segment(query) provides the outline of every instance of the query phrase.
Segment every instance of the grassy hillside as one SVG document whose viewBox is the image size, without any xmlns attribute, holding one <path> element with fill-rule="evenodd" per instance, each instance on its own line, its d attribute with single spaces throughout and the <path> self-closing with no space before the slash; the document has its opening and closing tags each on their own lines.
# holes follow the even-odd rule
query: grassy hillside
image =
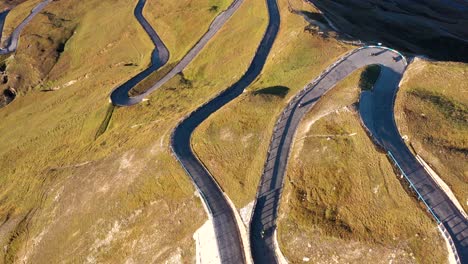
<svg viewBox="0 0 468 264">
<path fill-rule="evenodd" d="M 168 63 L 176 62 L 181 59 L 207 30 L 211 22 L 219 13 L 227 8 L 233 2 L 230 0 L 182 0 L 180 1 L 148 1 L 144 14 L 147 19 L 155 28 L 163 41 L 169 48 L 171 57 Z M 160 10 L 166 10 L 163 14 Z"/>
<path fill-rule="evenodd" d="M 69 70 L 61 65 L 56 65 L 60 58 L 68 41 L 77 25 L 77 21 L 75 17 L 83 15 L 87 7 L 84 3 L 76 5 L 70 1 L 59 4 L 52 4 L 34 18 L 33 25 L 28 25 L 23 31 L 20 38 L 17 52 L 13 54 L 5 56 L 1 68 L 5 68 L 4 73 L 3 81 L 0 85 L 0 92 L 9 89 L 13 89 L 20 96 L 42 84 L 48 88 L 52 83 L 43 84 L 43 81 L 49 78 L 48 75 L 55 74 L 59 71 Z M 13 9 L 7 16 L 3 38 L 6 40 L 15 27 L 29 14 L 31 10 L 39 1 L 28 1 Z M 69 12 L 61 12 L 61 7 Z M 55 79 L 54 75 L 49 79 Z"/>
<path fill-rule="evenodd" d="M 466 161 L 468 157 L 468 85 L 466 81 L 468 77 L 468 65 L 462 63 L 440 62 L 429 62 L 417 59 L 409 68 L 402 83 L 397 99 L 396 116 L 398 126 L 402 134 L 407 135 L 412 146 L 435 170 L 444 181 L 449 185 L 465 211 L 468 211 L 468 171 L 466 165 Z"/>
<path fill-rule="evenodd" d="M 19 97 L 7 107 L 0 109 L 0 187 L 0 245 L 8 250 L 0 252 L 0 259 L 7 263 L 22 260 L 38 263 L 47 263 L 65 260 L 72 262 L 97 262 L 114 263 L 118 261 L 153 262 L 159 263 L 171 260 L 178 262 L 192 262 L 194 255 L 193 233 L 206 219 L 206 215 L 187 176 L 168 150 L 169 133 L 180 118 L 233 82 L 245 71 L 265 28 L 266 22 L 266 4 L 261 1 L 247 0 L 231 20 L 184 73 L 191 82 L 190 88 L 177 77 L 151 96 L 148 102 L 129 108 L 115 108 L 107 131 L 95 140 L 96 133 L 106 119 L 109 106 L 108 97 L 110 91 L 117 85 L 147 66 L 153 46 L 133 16 L 134 1 L 112 1 L 93 0 L 79 2 L 76 8 L 66 8 L 67 2 L 55 1 L 46 10 L 64 16 L 77 14 L 72 21 L 76 26 L 63 51 L 44 83 L 61 89 L 45 93 L 38 87 Z M 23 38 L 19 48 L 26 53 L 35 42 Z M 44 26 L 39 22 L 27 29 L 34 32 Z M 256 27 L 245 27 L 246 17 Z M 243 45 L 237 46 L 240 35 L 245 36 Z M 162 15 L 169 10 L 158 10 Z M 228 47 L 229 52 L 220 52 Z"/>
<path fill-rule="evenodd" d="M 215 17 L 229 6 L 233 2 L 230 0 L 185 0 L 181 1 L 150 1 L 145 9 L 144 15 L 156 29 L 161 38 L 168 47 L 170 54 L 169 62 L 159 70 L 149 76 L 129 92 L 132 96 L 144 92 L 173 68 L 178 61 L 187 53 L 208 30 L 209 26 Z M 246 25 L 251 23 L 250 18 L 246 18 Z M 157 12 L 157 10 L 167 10 L 166 13 Z"/>
<path fill-rule="evenodd" d="M 0 248 L 0 263 L 22 262 L 31 263 L 82 262 L 193 263 L 195 246 L 192 240 L 193 233 L 206 219 L 206 215 L 187 176 L 168 148 L 170 132 L 181 118 L 239 79 L 247 68 L 262 37 L 268 21 L 265 1 L 246 0 L 239 10 L 187 69 L 149 97 L 147 102 L 128 108 L 111 108 L 108 95 L 116 86 L 148 66 L 153 45 L 132 14 L 136 0 L 53 1 L 24 31 L 17 54 L 6 61 L 8 82 L 1 87 L 15 87 L 21 96 L 0 111 Z M 350 49 L 332 39 L 322 39 L 314 31 L 304 30 L 308 25 L 303 18 L 287 12 L 287 0 L 279 0 L 283 18 L 280 33 L 264 71 L 257 81 L 239 98 L 215 114 L 197 130 L 193 142 L 195 150 L 239 208 L 253 200 L 276 117 L 290 97 L 340 55 Z M 171 51 L 170 63 L 177 62 L 205 31 L 214 16 L 231 4 L 228 0 L 185 0 L 181 1 L 149 1 L 145 13 Z M 24 2 L 7 21 L 9 28 L 24 17 L 37 0 Z M 418 235 L 434 239 L 426 217 L 410 214 L 407 218 L 420 220 L 421 231 Z M 396 198 L 414 207 L 414 203 L 403 193 Z M 298 0 L 294 0 L 295 7 L 310 8 Z M 404 229 L 409 235 L 415 229 Z M 412 239 L 408 242 L 413 249 Z"/>
<path fill-rule="evenodd" d="M 439 233 L 435 223 L 426 212 L 424 207 L 407 193 L 395 174 L 392 167 L 385 154 L 377 151 L 361 126 L 355 106 L 359 90 L 358 85 L 361 72 L 356 72 L 342 82 L 322 99 L 306 117 L 299 127 L 288 168 L 285 188 L 281 205 L 278 236 L 283 253 L 293 263 L 302 263 L 304 256 L 314 263 L 327 263 L 331 260 L 341 263 L 442 263 L 446 261 L 446 250 L 445 243 Z"/>
<path fill-rule="evenodd" d="M 351 48 L 338 43 L 335 39 L 324 39 L 315 34 L 304 31 L 308 24 L 302 17 L 289 12 L 287 0 L 277 1 L 281 10 L 281 22 L 280 31 L 266 64 L 263 72 L 257 80 L 249 87 L 245 93 L 214 114 L 197 128 L 194 134 L 192 142 L 195 151 L 230 197 L 239 209 L 254 200 L 271 135 L 277 116 L 294 94 L 342 54 Z M 300 1 L 295 1 L 296 7 L 310 8 L 307 4 L 302 5 Z"/>
</svg>

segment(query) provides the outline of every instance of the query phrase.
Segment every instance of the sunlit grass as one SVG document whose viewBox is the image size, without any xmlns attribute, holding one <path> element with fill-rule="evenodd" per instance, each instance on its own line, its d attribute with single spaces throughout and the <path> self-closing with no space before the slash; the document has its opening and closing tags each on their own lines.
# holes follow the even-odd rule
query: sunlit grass
<svg viewBox="0 0 468 264">
<path fill-rule="evenodd" d="M 184 81 L 179 75 L 151 96 L 149 101 L 130 108 L 115 108 L 104 133 L 94 140 L 105 118 L 109 105 L 109 93 L 119 84 L 148 66 L 153 45 L 132 14 L 136 1 L 82 1 L 71 9 L 64 8 L 72 3 L 56 1 L 45 10 L 65 16 L 74 16 L 72 21 L 76 26 L 60 57 L 44 81 L 49 87 L 58 87 L 75 80 L 74 84 L 52 92 L 41 92 L 41 86 L 26 92 L 5 108 L 0 109 L 0 187 L 0 223 L 6 221 L 0 234 L 0 244 L 9 246 L 6 254 L 11 258 L 27 256 L 38 262 L 57 262 L 72 256 L 79 261 L 93 258 L 100 262 L 116 262 L 132 257 L 135 262 L 163 262 L 180 250 L 183 262 L 190 262 L 194 255 L 193 233 L 207 218 L 189 179 L 168 148 L 170 132 L 181 118 L 236 80 L 245 71 L 264 32 L 267 19 L 265 2 L 246 0 L 240 9 L 184 73 Z M 22 37 L 19 52 L 32 58 L 37 58 L 34 38 Z M 41 35 L 47 35 L 48 25 L 34 22 L 28 31 Z M 30 65 L 15 61 L 10 67 L 20 70 Z M 109 234 L 113 235 L 110 244 L 100 244 Z M 238 35 L 245 36 L 243 44 L 238 46 Z M 246 17 L 254 26 L 245 26 Z M 157 9 L 161 14 L 168 13 L 163 9 Z M 48 18 L 38 15 L 39 21 Z M 5 251 L 1 251 L 0 258 L 4 257 Z M 32 211 L 32 218 L 25 217 Z M 190 88 L 183 83 L 191 82 Z M 23 220 L 27 227 L 19 224 Z M 29 45 L 34 48 L 24 49 Z"/>
<path fill-rule="evenodd" d="M 304 28 L 308 25 L 302 17 L 289 13 L 287 6 L 287 1 L 279 1 L 281 12 L 281 22 L 280 31 L 263 71 L 259 77 L 247 90 L 244 94 L 215 113 L 199 126 L 195 132 L 192 140 L 194 150 L 239 209 L 254 199 L 264 162 L 273 127 L 279 113 L 285 106 L 290 98 L 342 54 L 351 48 L 343 45 L 332 39 L 323 39 L 318 36 L 305 32 Z"/>
<path fill-rule="evenodd" d="M 352 74 L 348 77 L 323 98 L 305 118 L 298 130 L 287 172 L 287 177 L 280 210 L 279 233 L 280 244 L 287 258 L 293 263 L 300 263 L 305 255 L 315 263 L 335 258 L 348 263 L 372 263 L 394 261 L 398 262 L 413 261 L 413 257 L 420 263 L 441 263 L 445 261 L 446 251 L 444 242 L 438 231 L 436 224 L 426 212 L 424 207 L 404 189 L 405 182 L 400 182 L 385 154 L 377 150 L 362 127 L 355 105 L 360 89 L 359 82 L 366 70 Z"/>
<path fill-rule="evenodd" d="M 459 63 L 429 62 L 418 60 L 410 66 L 397 98 L 396 109 L 396 119 L 401 133 L 409 137 L 409 141 L 414 148 L 435 170 L 444 181 L 449 185 L 466 212 L 468 209 L 468 172 L 466 168 L 466 163 L 468 152 L 468 93 L 467 72 L 468 68 L 467 64 Z"/>
</svg>

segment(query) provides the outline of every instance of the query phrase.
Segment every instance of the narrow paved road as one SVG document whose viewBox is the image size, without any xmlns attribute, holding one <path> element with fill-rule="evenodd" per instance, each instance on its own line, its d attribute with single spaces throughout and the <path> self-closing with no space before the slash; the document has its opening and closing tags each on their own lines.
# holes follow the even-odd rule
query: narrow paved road
<svg viewBox="0 0 468 264">
<path fill-rule="evenodd" d="M 152 53 L 151 58 L 151 65 L 146 69 L 115 89 L 111 94 L 111 100 L 114 105 L 124 106 L 131 105 L 129 96 L 128 92 L 140 82 L 147 77 L 152 73 L 160 68 L 168 62 L 169 56 L 169 51 L 156 32 L 145 18 L 143 15 L 143 9 L 146 3 L 146 0 L 139 0 L 134 10 L 134 14 L 137 19 L 152 41 L 155 47 Z M 137 103 L 141 101 L 141 100 L 134 102 Z"/>
<path fill-rule="evenodd" d="M 361 107 L 360 111 L 363 121 L 379 144 L 387 151 L 391 151 L 397 161 L 440 220 L 449 232 L 455 244 L 462 263 L 468 263 L 467 253 L 468 245 L 468 222 L 418 162 L 405 145 L 400 136 L 393 117 L 393 109 L 395 97 L 401 79 L 406 67 L 405 61 L 401 57 L 397 62 L 393 59 L 397 54 L 387 49 L 376 47 L 369 47 L 356 50 L 346 56 L 324 72 L 320 77 L 306 86 L 291 102 L 284 110 L 275 127 L 268 153 L 267 159 L 261 179 L 251 224 L 251 241 L 252 253 L 255 263 L 277 263 L 274 244 L 274 234 L 286 168 L 291 146 L 297 128 L 302 119 L 326 92 L 333 88 L 336 84 L 356 70 L 367 65 L 378 64 L 382 66 L 381 74 L 372 93 L 362 94 L 360 103 Z M 374 52 L 378 56 L 370 56 Z"/>
<path fill-rule="evenodd" d="M 45 0 L 41 2 L 37 5 L 37 6 L 33 8 L 31 12 L 15 29 L 9 38 L 6 47 L 4 47 L 0 48 L 0 55 L 4 55 L 13 52 L 17 50 L 20 35 L 22 31 L 31 21 L 34 17 L 46 7 L 49 3 L 53 1 L 54 0 Z M 0 16 L 2 26 L 1 28 L 3 32 L 3 27 L 4 21 L 8 12 L 9 11 L 4 11 Z"/>
<path fill-rule="evenodd" d="M 178 127 L 173 134 L 171 144 L 173 151 L 190 176 L 204 200 L 213 220 L 220 256 L 222 263 L 245 263 L 245 258 L 235 217 L 221 190 L 214 180 L 193 155 L 190 148 L 190 136 L 194 129 L 189 132 L 189 126 L 194 125 L 193 118 L 189 117 L 182 123 Z M 130 106 L 141 102 L 145 97 L 168 81 L 185 68 L 198 54 L 211 39 L 222 27 L 242 4 L 244 0 L 234 0 L 232 4 L 215 18 L 208 30 L 197 43 L 171 71 L 149 89 L 142 94 L 134 97 L 129 97 L 128 92 L 137 84 L 168 61 L 169 54 L 166 48 L 154 30 L 144 18 L 141 12 L 147 0 L 140 0 L 135 9 L 135 15 L 151 38 L 156 47 L 152 57 L 152 65 L 147 69 L 114 90 L 111 94 L 111 102 L 117 106 Z M 241 91 L 253 81 L 260 71 L 270 49 L 280 21 L 274 25 L 275 31 L 270 28 L 264 39 L 254 61 L 259 66 L 252 66 L 240 82 L 245 85 L 238 84 L 234 90 L 232 86 L 225 94 Z M 211 102 L 203 109 L 211 109 L 213 113 L 224 104 L 217 106 L 222 100 Z M 204 111 L 197 111 L 197 113 L 207 113 Z M 194 117 L 200 115 L 190 115 Z M 277 11 L 275 1 L 275 10 Z M 279 13 L 276 17 L 279 19 Z"/>
<path fill-rule="evenodd" d="M 175 129 L 172 135 L 171 142 L 171 146 L 175 154 L 195 183 L 198 189 L 204 198 L 205 203 L 212 213 L 213 220 L 220 256 L 222 263 L 245 263 L 245 258 L 239 231 L 235 218 L 234 213 L 225 198 L 221 189 L 216 183 L 210 174 L 199 161 L 192 151 L 190 141 L 191 136 L 196 127 L 209 117 L 213 113 L 240 95 L 244 90 L 248 86 L 256 79 L 262 70 L 278 32 L 280 21 L 280 17 L 276 0 L 267 0 L 269 15 L 270 20 L 265 34 L 247 71 L 238 81 L 218 96 L 192 113 L 181 122 Z"/>
<path fill-rule="evenodd" d="M 467 223 L 450 201 L 419 165 L 401 140 L 393 118 L 393 109 L 394 97 L 405 66 L 404 61 L 393 61 L 394 53 L 380 48 L 369 48 L 359 50 L 348 56 L 332 68 L 318 81 L 310 84 L 292 102 L 285 110 L 275 129 L 257 200 L 251 225 L 251 245 L 255 263 L 276 263 L 273 245 L 273 233 L 276 227 L 276 218 L 286 165 L 291 143 L 298 124 L 306 112 L 310 110 L 320 97 L 337 83 L 355 70 L 369 64 L 382 64 L 384 69 L 373 93 L 362 96 L 361 101 L 366 107 L 361 110 L 364 122 L 377 140 L 385 149 L 392 152 L 409 177 L 417 183 L 417 188 L 429 202 L 437 215 L 452 236 L 462 260 L 466 260 Z M 210 115 L 241 94 L 260 74 L 278 32 L 280 19 L 276 0 L 267 0 L 270 19 L 265 35 L 248 70 L 240 80 L 211 101 L 196 110 L 178 124 L 171 137 L 171 147 L 174 153 L 194 182 L 213 218 L 217 242 L 222 263 L 245 263 L 244 251 L 234 213 L 226 200 L 220 187 L 192 152 L 190 139 L 194 129 Z M 243 0 L 235 0 L 229 8 L 216 17 L 208 31 L 180 62 L 165 76 L 143 94 L 130 98 L 127 92 L 146 76 L 168 61 L 168 53 L 160 39 L 140 13 L 147 0 L 140 0 L 134 14 L 151 37 L 157 48 L 152 57 L 152 66 L 115 90 L 110 97 L 114 105 L 129 106 L 140 102 L 148 95 L 184 69 L 240 6 Z M 379 52 L 378 56 L 368 56 L 373 52 Z M 260 235 L 262 230 L 266 231 L 264 237 Z"/>
<path fill-rule="evenodd" d="M 135 15 L 148 33 L 149 34 L 158 50 L 163 50 L 162 54 L 153 54 L 153 65 L 149 68 L 124 84 L 114 90 L 111 95 L 111 100 L 114 105 L 119 106 L 131 106 L 139 103 L 146 97 L 165 83 L 171 79 L 177 74 L 183 71 L 188 65 L 193 60 L 212 38 L 223 26 L 240 6 L 243 2 L 243 0 L 234 0 L 232 4 L 224 11 L 219 14 L 212 22 L 208 30 L 188 53 L 179 61 L 175 67 L 157 82 L 143 93 L 139 95 L 130 97 L 128 93 L 132 88 L 151 73 L 156 70 L 167 62 L 169 56 L 166 48 L 152 28 L 141 14 L 141 10 L 147 0 L 140 0 L 136 9 L 135 10 Z M 157 61 L 157 56 L 159 56 L 159 61 Z"/>
</svg>

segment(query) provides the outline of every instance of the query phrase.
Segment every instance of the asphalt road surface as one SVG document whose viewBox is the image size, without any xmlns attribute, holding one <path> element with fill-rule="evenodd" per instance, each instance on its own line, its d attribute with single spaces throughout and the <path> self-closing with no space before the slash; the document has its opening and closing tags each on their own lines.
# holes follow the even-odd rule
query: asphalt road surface
<svg viewBox="0 0 468 264">
<path fill-rule="evenodd" d="M 291 102 L 276 126 L 260 188 L 251 225 L 251 247 L 255 263 L 275 263 L 276 259 L 273 244 L 273 233 L 276 227 L 276 218 L 286 165 L 290 147 L 297 126 L 302 118 L 323 94 L 355 70 L 369 64 L 383 64 L 383 70 L 373 93 L 362 94 L 361 105 L 366 106 L 360 110 L 364 122 L 380 145 L 393 153 L 396 159 L 432 207 L 453 238 L 462 261 L 466 260 L 467 222 L 450 201 L 431 179 L 411 154 L 401 139 L 393 119 L 393 109 L 394 97 L 405 66 L 404 60 L 394 61 L 395 53 L 379 48 L 368 48 L 354 53 L 334 67 L 318 82 L 310 85 Z M 279 28 L 280 17 L 276 0 L 267 0 L 270 17 L 269 25 L 250 67 L 241 79 L 218 96 L 192 113 L 177 125 L 172 135 L 171 146 L 174 153 L 192 179 L 210 211 L 214 226 L 222 263 L 245 263 L 244 251 L 234 213 L 226 200 L 221 189 L 210 174 L 191 151 L 190 139 L 194 129 L 210 115 L 241 94 L 257 77 L 261 71 L 275 39 Z M 110 97 L 114 105 L 127 106 L 137 104 L 145 97 L 184 69 L 240 6 L 243 0 L 235 0 L 230 7 L 215 19 L 207 32 L 177 65 L 165 76 L 143 94 L 130 98 L 127 92 L 148 75 L 166 63 L 169 55 L 165 46 L 151 27 L 142 16 L 141 12 L 146 0 L 140 0 L 135 10 L 135 15 L 153 40 L 157 49 L 152 56 L 152 66 L 115 90 Z M 369 56 L 373 52 L 378 52 L 379 56 Z"/>
<path fill-rule="evenodd" d="M 141 101 L 142 100 L 132 100 L 129 96 L 128 92 L 140 82 L 147 77 L 152 73 L 157 70 L 161 67 L 166 64 L 169 58 L 169 51 L 156 32 L 148 22 L 145 18 L 142 13 L 144 7 L 146 3 L 146 0 L 139 0 L 134 10 L 134 14 L 137 19 L 146 32 L 149 36 L 155 46 L 155 48 L 152 53 L 151 60 L 151 65 L 146 69 L 112 91 L 111 96 L 111 100 L 114 105 L 125 106 L 132 105 Z"/>
<path fill-rule="evenodd" d="M 174 153 L 187 171 L 204 200 L 213 220 L 220 256 L 222 263 L 245 263 L 245 258 L 236 221 L 233 212 L 221 190 L 214 180 L 194 156 L 190 147 L 190 136 L 193 130 L 187 130 L 197 121 L 189 117 L 179 125 L 173 134 L 171 144 Z M 230 6 L 216 17 L 205 34 L 197 43 L 171 71 L 143 94 L 133 97 L 129 97 L 128 92 L 138 83 L 167 62 L 169 55 L 166 48 L 156 33 L 144 18 L 142 12 L 146 0 L 140 0 L 135 9 L 135 15 L 155 44 L 156 49 L 153 53 L 151 67 L 142 72 L 114 90 L 111 94 L 111 100 L 114 105 L 121 106 L 130 106 L 141 102 L 145 97 L 184 69 L 198 54 L 209 41 L 221 28 L 241 5 L 244 0 L 234 0 Z M 263 66 L 274 39 L 279 25 L 278 20 L 272 33 L 267 33 L 254 61 Z M 229 88 L 231 92 L 241 91 L 252 82 L 261 70 L 258 66 L 250 68 L 248 73 L 242 79 L 243 86 L 238 84 L 237 89 Z M 211 114 L 223 105 L 217 105 L 223 100 L 208 103 L 204 109 L 211 109 Z M 279 21 L 279 16 L 275 3 L 276 16 Z M 207 113 L 203 110 L 196 113 Z M 200 115 L 190 115 L 194 117 Z"/>
<path fill-rule="evenodd" d="M 193 112 L 180 123 L 175 129 L 172 135 L 171 144 L 174 153 L 182 164 L 204 197 L 206 206 L 211 209 L 217 242 L 220 250 L 221 263 L 245 263 L 245 258 L 238 227 L 236 223 L 234 213 L 223 195 L 223 191 L 216 183 L 210 174 L 199 161 L 192 151 L 190 141 L 191 136 L 196 127 L 209 117 L 213 113 L 240 95 L 244 90 L 248 86 L 256 79 L 262 70 L 278 32 L 280 21 L 280 17 L 276 0 L 267 0 L 269 14 L 270 20 L 265 34 L 247 71 L 238 81 L 218 96 Z"/>
<path fill-rule="evenodd" d="M 135 11 L 135 15 L 153 40 L 157 49 L 161 49 L 160 54 L 153 54 L 152 66 L 127 82 L 114 90 L 111 95 L 111 100 L 114 105 L 119 106 L 129 106 L 137 104 L 150 94 L 172 78 L 177 74 L 183 71 L 187 66 L 199 53 L 209 41 L 222 27 L 242 4 L 244 0 L 234 0 L 232 4 L 224 11 L 219 14 L 212 22 L 208 30 L 189 52 L 180 60 L 174 68 L 173 68 L 157 82 L 143 93 L 139 95 L 130 97 L 128 93 L 132 88 L 151 73 L 159 68 L 166 63 L 169 57 L 169 54 L 166 48 L 153 29 L 143 17 L 141 13 L 142 8 L 147 0 L 140 0 Z"/>
<path fill-rule="evenodd" d="M 9 38 L 6 47 L 2 48 L 0 48 L 0 55 L 4 55 L 16 51 L 16 50 L 18 46 L 19 38 L 22 31 L 31 21 L 34 17 L 46 7 L 49 3 L 53 1 L 54 0 L 45 0 L 41 2 L 37 5 L 37 6 L 33 8 L 31 12 L 15 29 Z M 3 27 L 4 21 L 8 12 L 9 11 L 4 11 L 4 12 L 0 14 L 1 25 L 1 29 L 3 32 Z"/>
<path fill-rule="evenodd" d="M 286 168 L 292 142 L 298 125 L 307 112 L 317 103 L 321 96 L 331 89 L 339 82 L 356 70 L 367 65 L 378 64 L 382 66 L 381 74 L 372 91 L 361 95 L 360 106 L 361 118 L 377 143 L 387 151 L 391 151 L 396 160 L 446 228 L 453 239 L 462 263 L 468 263 L 468 222 L 445 194 L 432 179 L 411 153 L 401 138 L 394 120 L 393 112 L 395 97 L 401 79 L 406 67 L 405 61 L 400 57 L 395 61 L 397 54 L 384 48 L 374 47 L 369 47 L 353 51 L 332 67 L 328 69 L 315 81 L 307 85 L 291 102 L 284 110 L 275 127 L 259 189 L 251 225 L 251 243 L 252 253 L 255 263 L 277 263 L 274 244 L 274 234 Z M 370 56 L 375 52 L 378 56 Z"/>
</svg>

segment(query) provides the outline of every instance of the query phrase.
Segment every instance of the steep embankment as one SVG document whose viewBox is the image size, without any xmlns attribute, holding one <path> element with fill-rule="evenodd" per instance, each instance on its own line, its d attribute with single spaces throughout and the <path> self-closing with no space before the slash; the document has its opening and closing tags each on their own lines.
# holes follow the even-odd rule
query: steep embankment
<svg viewBox="0 0 468 264">
<path fill-rule="evenodd" d="M 11 9 L 22 3 L 26 1 L 27 0 L 4 0 L 0 1 L 0 10 L 4 10 Z"/>
</svg>

